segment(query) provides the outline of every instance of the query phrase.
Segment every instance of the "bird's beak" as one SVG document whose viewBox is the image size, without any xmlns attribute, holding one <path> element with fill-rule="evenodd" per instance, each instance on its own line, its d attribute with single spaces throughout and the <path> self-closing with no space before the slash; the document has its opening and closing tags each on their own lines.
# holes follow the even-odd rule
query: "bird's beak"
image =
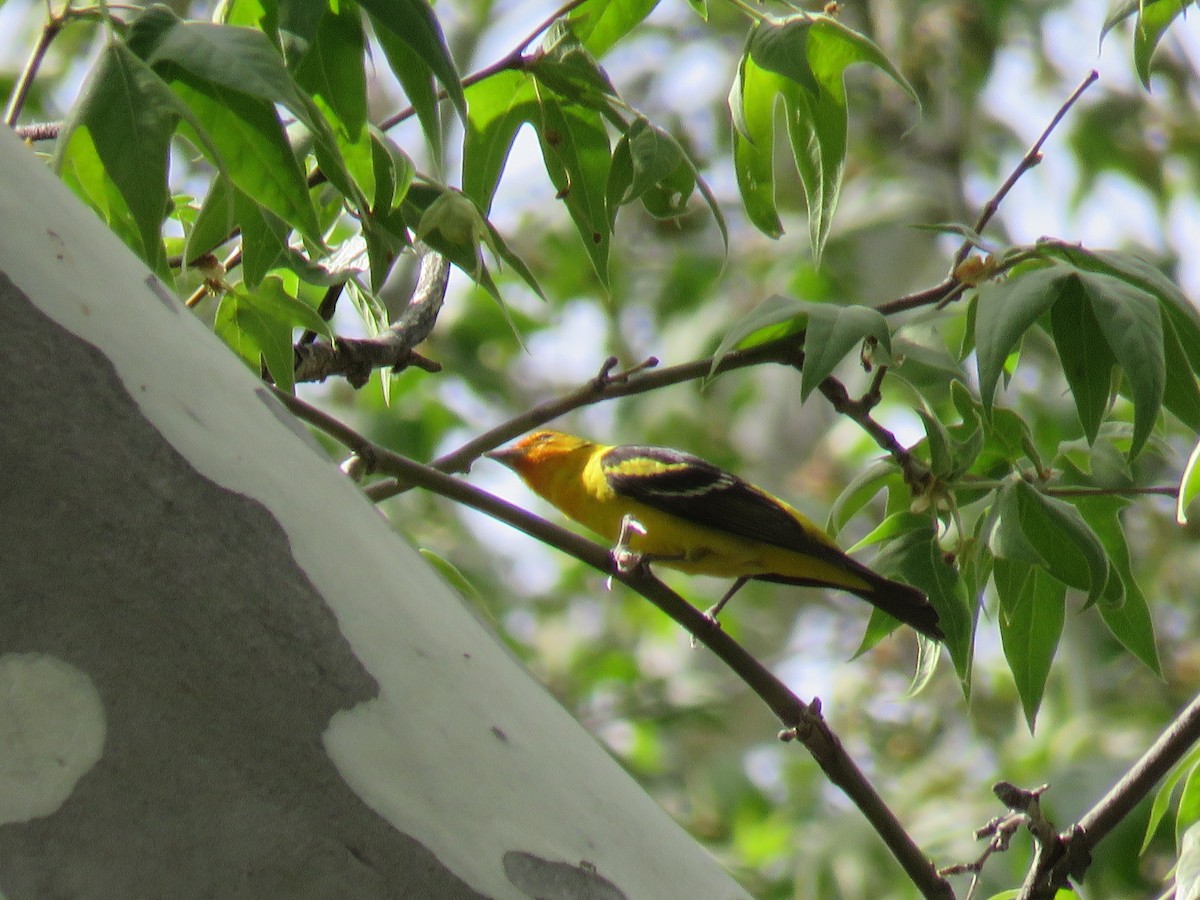
<svg viewBox="0 0 1200 900">
<path fill-rule="evenodd" d="M 482 455 L 488 458 L 498 462 L 511 469 L 514 469 L 517 461 L 520 457 L 520 451 L 513 446 L 506 448 L 501 448 L 486 452 Z"/>
</svg>

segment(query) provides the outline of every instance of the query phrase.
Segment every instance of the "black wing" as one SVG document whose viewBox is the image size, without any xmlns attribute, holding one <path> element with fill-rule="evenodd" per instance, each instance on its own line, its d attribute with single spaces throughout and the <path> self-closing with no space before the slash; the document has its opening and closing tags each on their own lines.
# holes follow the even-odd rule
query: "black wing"
<svg viewBox="0 0 1200 900">
<path fill-rule="evenodd" d="M 786 508 L 769 495 L 743 479 L 690 454 L 664 448 L 622 445 L 606 452 L 600 462 L 609 484 L 618 495 L 696 524 L 733 535 L 795 551 L 828 562 L 861 578 L 865 585 L 861 589 L 842 587 L 864 598 L 892 616 L 937 640 L 944 639 L 936 612 L 924 594 L 916 588 L 882 577 L 837 549 L 811 536 Z M 758 580 L 809 586 L 838 586 L 824 579 L 782 576 L 767 574 L 752 576 Z"/>
<path fill-rule="evenodd" d="M 609 483 L 617 494 L 696 524 L 741 537 L 830 560 L 847 559 L 840 551 L 811 537 L 789 511 L 763 491 L 741 478 L 691 454 L 666 448 L 629 445 L 614 447 L 602 457 L 601 464 Z"/>
</svg>

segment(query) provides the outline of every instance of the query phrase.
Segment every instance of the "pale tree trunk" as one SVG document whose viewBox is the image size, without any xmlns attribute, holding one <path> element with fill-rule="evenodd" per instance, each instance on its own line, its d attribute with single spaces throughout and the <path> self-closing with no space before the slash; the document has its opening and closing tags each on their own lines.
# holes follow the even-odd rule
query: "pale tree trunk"
<svg viewBox="0 0 1200 900">
<path fill-rule="evenodd" d="M 724 898 L 744 895 L 718 864 L 666 815 L 527 673 L 388 525 L 254 378 L 7 129 L 0 129 L 0 893 L 8 900 L 31 898 L 260 898 L 461 897 Z"/>
</svg>

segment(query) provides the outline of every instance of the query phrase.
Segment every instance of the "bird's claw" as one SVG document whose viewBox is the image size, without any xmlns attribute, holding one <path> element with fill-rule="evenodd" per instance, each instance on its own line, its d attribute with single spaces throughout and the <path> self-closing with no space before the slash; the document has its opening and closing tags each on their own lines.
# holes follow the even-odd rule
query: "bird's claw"
<svg viewBox="0 0 1200 900">
<path fill-rule="evenodd" d="M 711 626 L 717 630 L 721 630 L 722 626 L 716 615 L 720 609 L 720 603 L 703 611 L 701 615 Z M 697 648 L 698 642 L 694 632 L 690 637 L 690 645 L 693 650 Z"/>
<path fill-rule="evenodd" d="M 623 518 L 617 542 L 613 548 L 611 554 L 616 572 L 621 575 L 628 575 L 644 563 L 644 558 L 643 554 L 632 549 L 629 544 L 631 534 L 645 535 L 647 532 L 645 527 L 630 514 L 626 514 Z"/>
</svg>

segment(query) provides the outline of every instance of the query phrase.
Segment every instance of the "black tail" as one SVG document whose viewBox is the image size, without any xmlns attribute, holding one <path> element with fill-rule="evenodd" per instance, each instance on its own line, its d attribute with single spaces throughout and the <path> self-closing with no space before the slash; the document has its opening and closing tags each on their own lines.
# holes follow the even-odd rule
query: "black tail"
<svg viewBox="0 0 1200 900">
<path fill-rule="evenodd" d="M 923 592 L 914 587 L 882 577 L 864 566 L 856 564 L 853 572 L 869 583 L 870 587 L 862 590 L 855 590 L 838 586 L 838 589 L 850 591 L 894 618 L 935 640 L 944 640 L 945 636 L 939 625 L 938 614 Z M 768 575 L 757 575 L 754 580 L 809 586 L 830 587 L 827 582 Z"/>
</svg>

